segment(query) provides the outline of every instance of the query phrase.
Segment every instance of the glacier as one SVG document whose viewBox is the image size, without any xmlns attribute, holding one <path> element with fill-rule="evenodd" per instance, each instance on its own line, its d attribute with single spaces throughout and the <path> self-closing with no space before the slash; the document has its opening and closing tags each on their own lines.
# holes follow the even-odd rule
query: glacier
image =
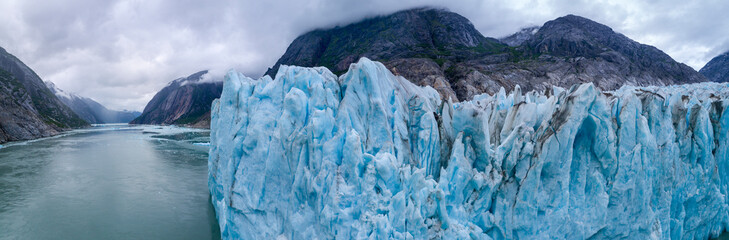
<svg viewBox="0 0 729 240">
<path fill-rule="evenodd" d="M 615 91 L 603 92 L 590 83 L 566 89 L 554 87 L 544 92 L 522 92 L 518 86 L 508 94 L 503 90 L 492 96 L 484 94 L 465 102 L 444 101 L 433 88 L 416 86 L 404 78 L 394 75 L 382 64 L 362 58 L 339 77 L 322 67 L 310 68 L 282 66 L 274 78 L 251 79 L 233 70 L 226 75 L 222 96 L 213 102 L 209 163 L 209 187 L 223 237 L 227 239 L 703 239 L 716 236 L 729 227 L 729 145 L 728 128 L 729 84 L 709 83 L 660 87 L 624 87 Z"/>
</svg>

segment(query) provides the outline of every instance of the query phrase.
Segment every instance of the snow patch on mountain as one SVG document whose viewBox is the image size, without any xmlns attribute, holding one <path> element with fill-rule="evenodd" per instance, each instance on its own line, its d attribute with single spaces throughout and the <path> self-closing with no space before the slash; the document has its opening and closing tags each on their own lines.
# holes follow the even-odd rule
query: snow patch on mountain
<svg viewBox="0 0 729 240">
<path fill-rule="evenodd" d="M 58 97 L 61 97 L 69 99 L 79 98 L 78 96 L 72 93 L 69 93 L 64 91 L 59 88 L 52 82 L 48 81 L 44 81 L 45 84 L 49 89 L 53 93 Z"/>
<path fill-rule="evenodd" d="M 708 83 L 663 87 L 626 87 L 605 94 L 591 84 L 576 85 L 570 89 L 553 88 L 543 93 L 534 92 L 522 93 L 518 87 L 508 95 L 503 89 L 495 95 L 477 95 L 472 101 L 456 103 L 442 100 L 432 87 L 419 87 L 389 72 L 382 64 L 363 58 L 339 78 L 325 68 L 281 67 L 273 80 L 268 76 L 255 80 L 233 71 L 227 74 L 221 98 L 213 102 L 209 165 L 209 186 L 224 239 L 361 239 L 588 239 L 704 239 L 717 235 L 729 226 L 729 113 L 729 84 Z"/>
<path fill-rule="evenodd" d="M 217 71 L 216 72 L 212 72 L 208 70 L 204 70 L 187 77 L 183 77 L 173 80 L 166 85 L 169 86 L 176 84 L 180 86 L 184 86 L 190 84 L 218 83 L 223 82 L 223 78 L 224 74 Z"/>
<path fill-rule="evenodd" d="M 512 47 L 515 47 L 520 45 L 529 40 L 538 32 L 541 27 L 542 26 L 529 26 L 531 27 L 526 27 L 521 29 L 517 32 L 513 34 L 499 39 L 502 43 L 506 44 Z"/>
</svg>

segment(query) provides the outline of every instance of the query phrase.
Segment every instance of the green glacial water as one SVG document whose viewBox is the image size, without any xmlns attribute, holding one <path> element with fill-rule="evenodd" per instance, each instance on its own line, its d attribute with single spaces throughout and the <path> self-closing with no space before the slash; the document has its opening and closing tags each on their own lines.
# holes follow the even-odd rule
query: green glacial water
<svg viewBox="0 0 729 240">
<path fill-rule="evenodd" d="M 200 144 L 209 141 L 209 131 L 171 127 L 112 125 L 73 131 L 61 136 L 38 140 L 6 144 L 0 150 L 0 239 L 220 239 L 220 234 L 207 187 L 207 147 Z"/>
</svg>

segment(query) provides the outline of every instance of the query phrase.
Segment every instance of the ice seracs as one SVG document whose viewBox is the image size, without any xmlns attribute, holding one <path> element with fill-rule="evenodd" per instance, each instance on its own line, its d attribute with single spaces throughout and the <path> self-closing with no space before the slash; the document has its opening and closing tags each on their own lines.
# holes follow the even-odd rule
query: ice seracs
<svg viewBox="0 0 729 240">
<path fill-rule="evenodd" d="M 274 80 L 269 77 L 254 80 L 234 71 L 227 74 L 221 98 L 213 103 L 209 168 L 209 186 L 224 239 L 245 239 L 431 239 L 706 239 L 729 227 L 729 150 L 727 100 L 729 85 L 712 83 L 663 87 L 625 87 L 605 94 L 589 83 L 567 89 L 555 88 L 543 93 L 522 93 L 518 87 L 508 95 L 503 90 L 493 96 L 479 94 L 472 101 L 456 103 L 445 101 L 431 87 L 419 87 L 391 73 L 381 64 L 363 58 L 339 78 L 324 68 L 281 67 Z"/>
</svg>

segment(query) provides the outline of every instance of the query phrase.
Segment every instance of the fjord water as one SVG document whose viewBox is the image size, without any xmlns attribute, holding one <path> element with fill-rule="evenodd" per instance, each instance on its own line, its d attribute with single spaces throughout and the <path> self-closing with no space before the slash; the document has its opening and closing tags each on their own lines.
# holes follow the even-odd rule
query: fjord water
<svg viewBox="0 0 729 240">
<path fill-rule="evenodd" d="M 204 142 L 209 132 L 199 130 L 170 127 L 117 125 L 95 127 L 91 129 L 79 130 L 61 136 L 29 142 L 9 144 L 0 149 L 0 239 L 220 239 L 219 229 L 210 200 L 207 185 L 207 148 L 194 142 Z"/>
</svg>

